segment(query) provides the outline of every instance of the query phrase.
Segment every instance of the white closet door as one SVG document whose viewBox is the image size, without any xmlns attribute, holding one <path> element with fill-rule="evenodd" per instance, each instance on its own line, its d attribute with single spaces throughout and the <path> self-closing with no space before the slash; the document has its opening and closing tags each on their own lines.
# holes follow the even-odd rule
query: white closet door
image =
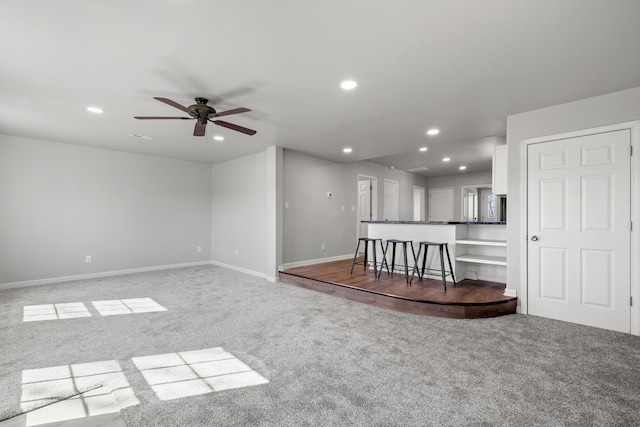
<svg viewBox="0 0 640 427">
<path fill-rule="evenodd" d="M 630 274 L 631 268 L 630 195 L 630 130 L 621 130 L 528 145 L 528 237 L 528 309 L 530 314 L 624 332 L 630 332 Z"/>
<path fill-rule="evenodd" d="M 385 179 L 384 182 L 384 219 L 391 221 L 398 221 L 398 192 L 399 184 L 397 181 Z"/>
</svg>

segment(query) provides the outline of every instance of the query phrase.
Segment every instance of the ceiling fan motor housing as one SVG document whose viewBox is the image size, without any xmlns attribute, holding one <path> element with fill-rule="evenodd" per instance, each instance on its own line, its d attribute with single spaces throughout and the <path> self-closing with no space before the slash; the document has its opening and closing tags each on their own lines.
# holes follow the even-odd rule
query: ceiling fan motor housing
<svg viewBox="0 0 640 427">
<path fill-rule="evenodd" d="M 207 105 L 208 99 L 200 97 L 195 98 L 196 104 L 191 105 L 187 108 L 194 113 L 194 117 L 203 118 L 208 118 L 210 114 L 214 114 L 217 112 L 214 108 Z"/>
</svg>

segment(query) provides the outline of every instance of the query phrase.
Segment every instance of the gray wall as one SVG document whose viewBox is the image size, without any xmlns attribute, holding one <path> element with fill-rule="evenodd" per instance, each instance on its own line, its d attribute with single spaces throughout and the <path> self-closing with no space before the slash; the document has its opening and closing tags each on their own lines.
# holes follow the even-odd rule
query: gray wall
<svg viewBox="0 0 640 427">
<path fill-rule="evenodd" d="M 521 274 L 526 268 L 526 262 L 522 257 L 522 240 L 526 233 L 526 225 L 523 221 L 523 195 L 521 189 L 521 169 L 527 167 L 523 162 L 522 141 L 526 139 L 620 123 L 634 121 L 640 119 L 640 87 L 632 89 L 515 115 L 508 117 L 508 192 L 508 252 L 507 287 L 518 290 L 518 297 L 527 298 L 521 292 Z M 639 207 L 635 206 L 636 215 Z"/>
<path fill-rule="evenodd" d="M 353 201 L 356 202 L 357 198 L 357 175 L 360 174 L 377 177 L 377 219 L 382 221 L 384 214 L 384 179 L 391 179 L 399 182 L 399 191 L 398 198 L 399 202 L 398 213 L 398 220 L 413 220 L 413 185 L 425 188 L 425 198 L 426 194 L 427 181 L 426 177 L 396 169 L 392 169 L 375 163 L 363 161 L 344 165 L 349 175 L 349 184 L 353 192 Z"/>
<path fill-rule="evenodd" d="M 211 181 L 212 196 L 211 203 L 211 259 L 216 263 L 243 269 L 254 274 L 266 275 L 267 265 L 267 151 L 212 166 Z"/>
<path fill-rule="evenodd" d="M 283 213 L 283 262 L 287 263 L 332 257 L 346 254 L 354 250 L 356 226 L 356 212 L 351 212 L 351 206 L 355 204 L 355 176 L 353 180 L 353 185 L 349 185 L 349 176 L 343 164 L 327 161 L 290 151 L 284 149 L 283 168 L 283 194 L 285 206 Z M 333 192 L 331 199 L 327 198 L 327 191 Z M 326 250 L 321 250 L 321 243 L 325 243 Z"/>
<path fill-rule="evenodd" d="M 44 141 L 18 138 L 0 135 L 0 284 L 131 269 L 205 261 L 210 260 L 211 194 L 210 165 Z M 91 255 L 93 262 L 85 263 L 85 255 Z M 201 245 L 202 252 L 195 251 Z"/>
<path fill-rule="evenodd" d="M 429 189 L 433 188 L 454 187 L 454 221 L 461 221 L 462 217 L 462 187 L 466 186 L 483 185 L 488 184 L 488 187 L 491 187 L 492 179 L 492 171 L 485 171 L 487 172 L 469 173 L 463 173 L 445 176 L 429 178 L 427 181 L 427 188 L 425 196 L 427 199 L 426 218 L 428 221 L 428 207 Z"/>
<path fill-rule="evenodd" d="M 354 251 L 358 224 L 357 212 L 352 210 L 357 204 L 357 175 L 362 174 L 378 178 L 378 219 L 383 217 L 383 180 L 387 178 L 399 181 L 399 220 L 411 220 L 413 216 L 413 185 L 426 187 L 426 178 L 399 170 L 391 170 L 386 167 L 368 162 L 358 162 L 343 164 L 327 161 L 284 149 L 283 169 L 284 186 L 284 202 L 288 204 L 283 213 L 283 263 L 290 263 L 351 255 Z M 327 199 L 327 192 L 332 192 L 332 197 Z M 325 250 L 321 249 L 321 243 L 325 243 Z"/>
</svg>

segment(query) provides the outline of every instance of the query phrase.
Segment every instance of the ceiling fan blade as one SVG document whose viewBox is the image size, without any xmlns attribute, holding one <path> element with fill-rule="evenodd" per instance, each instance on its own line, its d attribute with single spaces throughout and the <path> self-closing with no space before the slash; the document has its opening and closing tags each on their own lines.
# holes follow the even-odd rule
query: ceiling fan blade
<svg viewBox="0 0 640 427">
<path fill-rule="evenodd" d="M 234 124 L 219 120 L 212 120 L 213 123 L 230 129 L 250 135 L 252 135 L 256 134 L 256 131 L 240 126 Z"/>
<path fill-rule="evenodd" d="M 190 114 L 192 114 L 191 110 L 190 110 L 186 107 L 179 104 L 178 103 L 167 98 L 159 97 L 154 97 L 154 99 L 155 99 L 162 102 L 179 109 Z"/>
<path fill-rule="evenodd" d="M 168 119 L 192 120 L 194 118 L 190 117 L 171 117 L 151 116 L 136 116 L 133 118 L 137 119 L 146 120 Z"/>
<path fill-rule="evenodd" d="M 197 121 L 194 128 L 194 132 L 193 135 L 196 136 L 204 136 L 205 134 L 206 126 L 207 122 L 206 121 L 202 122 L 201 121 Z"/>
<path fill-rule="evenodd" d="M 229 110 L 222 112 L 215 113 L 210 115 L 209 117 L 217 117 L 247 112 L 249 112 L 252 110 L 245 108 L 237 108 L 235 109 Z"/>
</svg>

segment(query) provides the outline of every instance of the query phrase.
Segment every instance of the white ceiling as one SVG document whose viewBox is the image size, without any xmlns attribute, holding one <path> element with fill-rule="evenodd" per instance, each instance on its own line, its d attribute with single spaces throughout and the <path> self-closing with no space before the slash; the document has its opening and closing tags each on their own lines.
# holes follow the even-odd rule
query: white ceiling
<svg viewBox="0 0 640 427">
<path fill-rule="evenodd" d="M 366 159 L 400 169 L 427 167 L 426 176 L 457 174 L 459 164 L 468 165 L 467 173 L 490 169 L 492 147 L 505 142 L 506 116 L 640 85 L 640 0 L 328 0 L 319 1 L 287 0 L 223 1 L 219 0 L 4 0 L 0 21 L 0 133 L 216 164 L 276 145 L 341 163 Z M 224 117 L 229 122 L 257 130 L 257 135 L 249 136 L 209 123 L 206 137 L 193 137 L 194 121 L 138 121 L 133 116 L 180 116 L 181 112 L 152 98 L 166 97 L 189 106 L 197 95 L 207 97 L 218 111 L 244 106 L 253 112 Z M 339 83 L 348 77 L 359 81 L 359 87 L 350 93 L 339 89 Z M 424 132 L 434 126 L 442 131 L 437 137 L 428 137 Z M 99 116 L 84 110 L 91 104 L 105 111 Z M 341 152 L 346 145 L 354 149 L 348 156 Z M 151 136 L 153 140 L 134 138 L 131 134 Z M 216 134 L 226 138 L 222 143 L 211 139 Z M 448 165 L 440 160 L 445 156 L 452 157 Z M 425 154 L 417 149 L 427 145 Z"/>
</svg>

